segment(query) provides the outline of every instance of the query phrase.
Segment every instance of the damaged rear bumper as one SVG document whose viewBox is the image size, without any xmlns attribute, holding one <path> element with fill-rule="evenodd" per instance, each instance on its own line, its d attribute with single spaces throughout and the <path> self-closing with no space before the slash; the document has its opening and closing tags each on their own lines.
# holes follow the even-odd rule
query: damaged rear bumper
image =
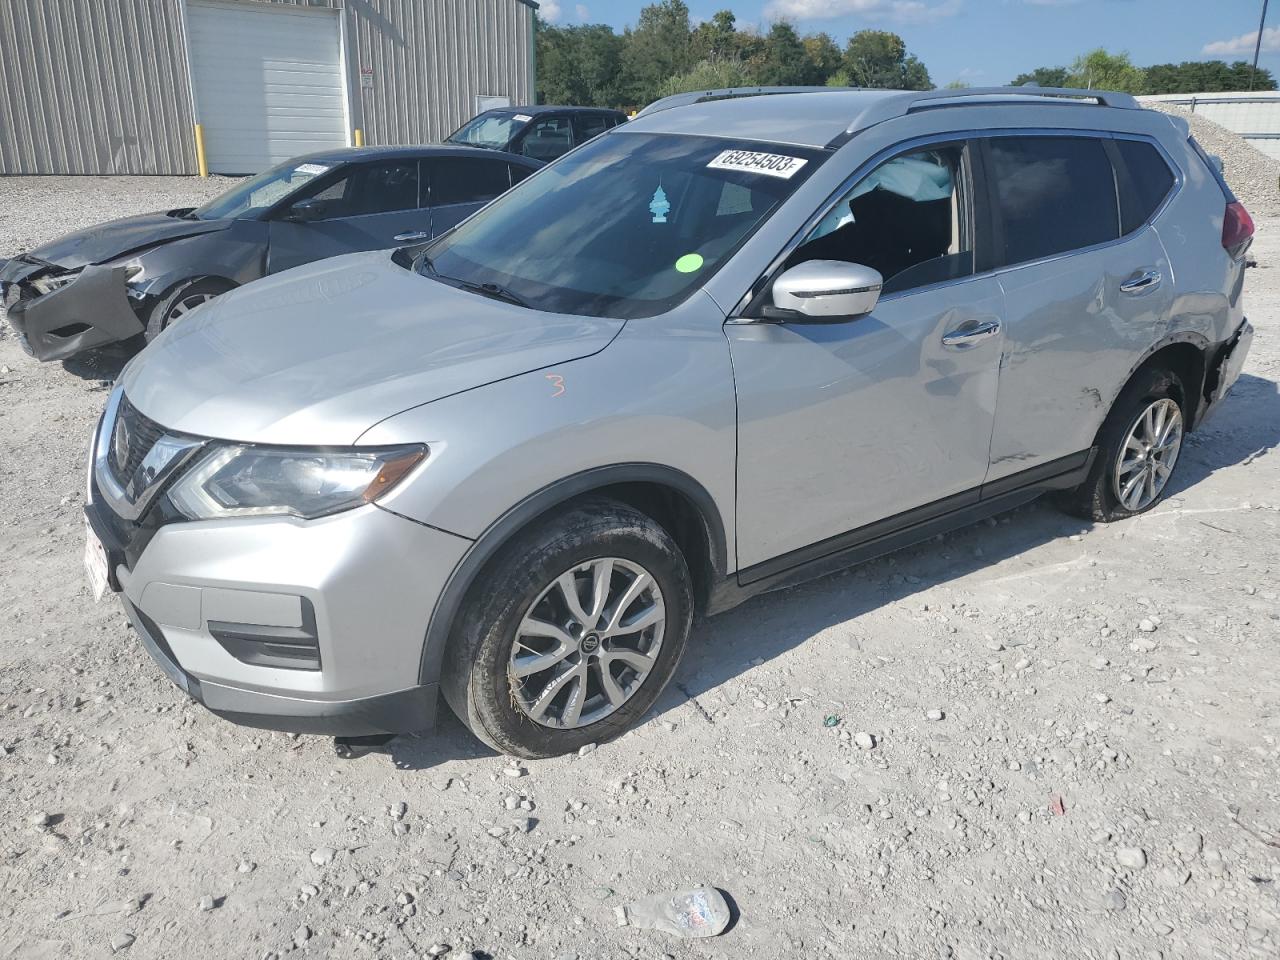
<svg viewBox="0 0 1280 960">
<path fill-rule="evenodd" d="M 135 312 L 126 288 L 126 268 L 122 266 L 88 265 L 69 283 L 41 295 L 32 285 L 29 278 L 48 269 L 46 265 L 10 259 L 0 270 L 0 290 L 8 319 L 24 348 L 39 360 L 47 361 L 67 359 L 85 350 L 128 339 L 144 331 L 144 326 Z"/>
<path fill-rule="evenodd" d="M 1211 357 L 1202 410 L 1196 422 L 1197 428 L 1221 407 L 1221 403 L 1239 378 L 1253 340 L 1254 329 L 1246 318 L 1233 335 Z"/>
</svg>

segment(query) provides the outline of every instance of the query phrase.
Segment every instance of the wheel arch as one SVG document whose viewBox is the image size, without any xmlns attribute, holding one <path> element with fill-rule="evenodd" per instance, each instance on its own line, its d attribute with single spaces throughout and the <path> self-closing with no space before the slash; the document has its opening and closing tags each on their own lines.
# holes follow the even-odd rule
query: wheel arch
<svg viewBox="0 0 1280 960">
<path fill-rule="evenodd" d="M 715 500 L 700 482 L 676 468 L 650 463 L 630 463 L 596 467 L 554 482 L 513 506 L 483 532 L 456 567 L 437 600 L 426 631 L 419 675 L 419 683 L 437 682 L 454 623 L 466 597 L 487 565 L 514 536 L 551 512 L 562 509 L 588 496 L 609 496 L 640 510 L 664 527 L 684 553 L 692 575 L 696 610 L 704 609 L 715 585 L 727 576 L 728 550 L 723 519 Z"/>
<path fill-rule="evenodd" d="M 1205 390 L 1212 346 L 1202 335 L 1189 331 L 1170 335 L 1153 345 L 1132 367 L 1112 400 L 1112 406 L 1127 387 L 1141 372 L 1156 367 L 1166 367 L 1177 374 L 1186 392 L 1182 399 L 1183 413 L 1189 429 L 1195 429 L 1205 405 Z"/>
</svg>

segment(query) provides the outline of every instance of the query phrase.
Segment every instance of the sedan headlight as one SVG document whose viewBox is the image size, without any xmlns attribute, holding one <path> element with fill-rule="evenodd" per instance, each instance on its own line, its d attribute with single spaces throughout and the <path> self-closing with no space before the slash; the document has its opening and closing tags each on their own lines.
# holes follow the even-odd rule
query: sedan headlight
<svg viewBox="0 0 1280 960">
<path fill-rule="evenodd" d="M 394 487 L 427 455 L 427 449 L 420 445 L 364 450 L 328 451 L 221 444 L 210 449 L 174 486 L 168 497 L 179 512 L 191 519 L 214 519 L 251 516 L 290 515 L 308 519 L 327 515 L 374 501 Z"/>
</svg>

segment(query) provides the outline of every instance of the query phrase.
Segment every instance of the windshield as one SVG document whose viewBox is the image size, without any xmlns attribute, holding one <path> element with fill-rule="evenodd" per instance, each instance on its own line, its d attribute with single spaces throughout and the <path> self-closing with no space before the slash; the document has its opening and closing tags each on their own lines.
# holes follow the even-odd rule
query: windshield
<svg viewBox="0 0 1280 960">
<path fill-rule="evenodd" d="M 451 142 L 492 149 L 504 149 L 514 136 L 533 118 L 529 115 L 512 112 L 489 112 L 476 117 L 469 121 L 447 138 L 447 142 Z"/>
<path fill-rule="evenodd" d="M 826 157 L 821 150 L 690 136 L 614 133 L 585 144 L 511 190 L 427 250 L 422 271 L 469 286 L 495 285 L 537 310 L 617 318 L 652 316 L 671 308 L 703 283 Z"/>
<path fill-rule="evenodd" d="M 288 161 L 243 181 L 194 211 L 190 216 L 206 220 L 233 218 L 245 218 L 268 208 L 314 179 L 334 168 L 334 163 Z"/>
</svg>

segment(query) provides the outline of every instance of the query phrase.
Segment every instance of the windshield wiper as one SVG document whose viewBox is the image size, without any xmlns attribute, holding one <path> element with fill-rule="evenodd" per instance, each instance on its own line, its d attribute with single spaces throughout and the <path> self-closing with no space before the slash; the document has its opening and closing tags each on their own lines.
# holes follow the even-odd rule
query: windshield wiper
<svg viewBox="0 0 1280 960">
<path fill-rule="evenodd" d="M 490 282 L 478 283 L 454 279 L 454 281 L 462 288 L 491 298 L 505 301 L 526 308 L 531 308 L 529 303 L 508 289 L 498 284 Z"/>
</svg>

